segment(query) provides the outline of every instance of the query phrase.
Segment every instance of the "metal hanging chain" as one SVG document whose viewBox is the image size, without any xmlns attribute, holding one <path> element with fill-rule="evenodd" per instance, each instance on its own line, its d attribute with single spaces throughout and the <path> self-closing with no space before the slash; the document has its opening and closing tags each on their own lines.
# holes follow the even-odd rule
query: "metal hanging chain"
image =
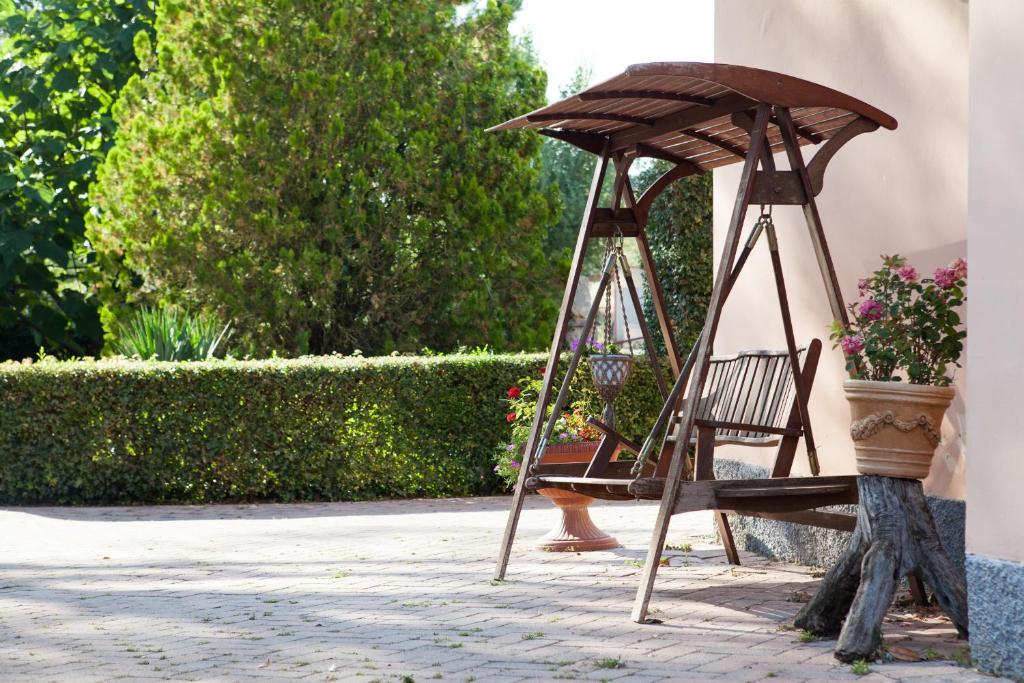
<svg viewBox="0 0 1024 683">
<path fill-rule="evenodd" d="M 607 353 L 611 343 L 612 331 L 611 327 L 612 311 L 612 286 L 607 286 L 605 293 L 604 332 L 604 352 Z M 605 250 L 606 258 L 617 249 L 613 237 L 609 237 Z M 611 284 L 613 285 L 618 282 L 618 259 L 616 258 L 611 274 Z"/>
<path fill-rule="evenodd" d="M 625 334 L 630 356 L 635 355 L 632 343 L 632 338 L 625 301 L 623 289 L 623 282 L 621 278 L 625 278 L 625 268 L 621 266 L 625 258 L 620 245 L 618 249 L 616 271 L 617 276 L 615 282 L 619 295 L 620 305 L 620 309 L 624 325 Z M 637 311 L 637 316 L 642 315 L 642 312 Z"/>
<path fill-rule="evenodd" d="M 762 204 L 759 216 L 752 229 L 748 244 L 753 244 L 756 240 L 761 231 L 768 231 L 770 235 L 774 227 L 772 216 L 772 204 Z M 646 445 L 632 467 L 631 474 L 638 479 L 642 474 L 644 465 L 653 460 L 654 448 L 647 450 Z M 671 422 L 662 437 L 663 445 L 671 429 Z M 670 399 L 674 402 L 679 398 L 675 394 L 676 388 L 674 388 Z M 653 439 L 655 434 L 651 434 L 648 438 Z"/>
</svg>

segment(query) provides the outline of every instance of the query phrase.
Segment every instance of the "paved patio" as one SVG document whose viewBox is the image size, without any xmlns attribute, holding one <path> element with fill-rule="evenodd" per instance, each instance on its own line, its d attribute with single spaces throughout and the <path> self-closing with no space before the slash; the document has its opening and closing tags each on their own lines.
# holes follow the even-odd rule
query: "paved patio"
<svg viewBox="0 0 1024 683">
<path fill-rule="evenodd" d="M 0 511 L 0 678 L 5 681 L 203 680 L 520 681 L 575 679 L 647 681 L 998 680 L 948 661 L 872 664 L 870 673 L 859 677 L 831 657 L 831 642 L 801 642 L 786 626 L 817 581 L 810 569 L 745 555 L 743 568 L 729 567 L 715 542 L 709 514 L 697 513 L 676 517 L 669 541 L 693 546 L 691 552 L 673 551 L 670 566 L 661 569 L 652 606 L 661 625 L 638 626 L 627 619 L 655 510 L 650 504 L 596 505 L 594 520 L 626 545 L 620 550 L 596 553 L 544 553 L 530 549 L 530 542 L 554 523 L 557 513 L 545 500 L 530 499 L 506 583 L 489 583 L 508 503 L 506 498 L 301 505 L 110 508 L 17 508 Z M 934 656 L 952 656 L 965 648 L 945 618 L 906 610 L 891 613 L 884 630 L 888 641 Z"/>
</svg>

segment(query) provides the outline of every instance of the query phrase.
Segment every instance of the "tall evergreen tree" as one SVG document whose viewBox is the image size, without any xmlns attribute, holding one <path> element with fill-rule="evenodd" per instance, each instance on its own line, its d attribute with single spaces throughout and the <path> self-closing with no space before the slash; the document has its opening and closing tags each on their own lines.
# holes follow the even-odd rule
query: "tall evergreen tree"
<svg viewBox="0 0 1024 683">
<path fill-rule="evenodd" d="M 548 338 L 556 306 L 557 279 L 544 251 L 546 228 L 556 212 L 538 183 L 540 140 L 534 134 L 486 133 L 484 129 L 542 104 L 546 77 L 527 48 L 512 38 L 507 28 L 519 3 L 492 1 L 463 15 L 453 2 L 414 0 L 164 0 L 158 10 L 155 69 L 128 85 L 115 113 L 120 127 L 116 146 L 101 169 L 90 233 L 106 255 L 123 255 L 125 268 L 113 273 L 106 295 L 115 319 L 124 304 L 138 301 L 179 304 L 234 320 L 235 342 L 258 352 L 313 353 L 362 351 L 372 353 L 486 344 L 499 348 L 540 348 Z M 128 275 L 142 279 L 140 292 L 121 285 Z"/>
<path fill-rule="evenodd" d="M 548 250 L 553 253 L 570 250 L 575 245 L 580 226 L 580 219 L 585 206 L 595 162 L 593 155 L 565 142 L 545 137 L 542 147 L 542 185 L 556 193 L 561 207 L 559 222 L 552 224 L 548 234 Z M 560 98 L 568 97 L 588 88 L 593 71 L 587 66 L 579 66 L 572 79 L 560 89 Z"/>
</svg>

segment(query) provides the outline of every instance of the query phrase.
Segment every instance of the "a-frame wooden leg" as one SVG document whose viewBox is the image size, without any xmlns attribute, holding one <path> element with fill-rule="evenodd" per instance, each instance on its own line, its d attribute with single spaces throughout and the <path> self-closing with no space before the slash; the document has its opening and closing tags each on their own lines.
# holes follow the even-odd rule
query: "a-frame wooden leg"
<svg viewBox="0 0 1024 683">
<path fill-rule="evenodd" d="M 728 562 L 733 565 L 740 565 L 740 560 L 728 519 L 725 513 L 716 510 L 714 514 L 717 527 L 722 540 Z"/>
<path fill-rule="evenodd" d="M 646 234 L 647 218 L 637 210 L 637 203 L 632 185 L 627 175 L 624 186 L 624 196 L 630 208 L 633 208 L 637 223 L 636 243 L 650 293 L 655 314 L 665 345 L 673 378 L 678 378 L 682 370 L 682 362 L 665 302 L 663 292 Z M 643 318 L 641 309 L 637 309 L 639 318 Z M 650 337 L 649 329 L 645 334 Z"/>
<path fill-rule="evenodd" d="M 789 476 L 799 440 L 799 437 L 791 436 L 784 436 L 777 449 L 773 464 L 771 477 L 776 478 Z M 801 365 L 800 380 L 804 388 L 804 395 L 809 397 L 810 389 L 813 385 L 821 349 L 821 341 L 813 339 L 805 352 Z M 802 427 L 800 412 L 795 402 L 794 402 L 787 420 L 786 427 L 790 429 L 798 429 Z"/>
<path fill-rule="evenodd" d="M 594 211 L 598 203 L 609 159 L 607 143 L 595 168 L 587 204 L 581 222 L 581 226 L 565 291 L 551 346 L 544 379 L 538 398 L 538 408 L 531 427 L 530 436 L 526 445 L 524 458 L 514 492 L 512 504 L 504 532 L 494 577 L 498 580 L 504 579 L 526 491 L 525 485 L 530 463 L 529 459 L 535 450 L 544 422 L 543 417 L 550 398 L 557 370 L 560 353 L 567 334 L 571 311 L 583 270 L 585 254 L 593 221 Z"/>
<path fill-rule="evenodd" d="M 633 620 L 641 623 L 646 620 L 647 610 L 670 521 L 676 503 L 683 466 L 682 452 L 693 428 L 697 405 L 707 376 L 711 348 L 720 318 L 726 284 L 735 262 L 743 223 L 753 190 L 755 174 L 763 149 L 771 107 L 763 103 L 758 105 L 749 151 L 745 160 L 723 252 L 711 297 L 706 321 L 698 346 L 694 371 L 691 377 L 683 418 L 680 423 L 679 435 L 665 484 L 658 515 L 649 545 L 646 563 L 641 571 L 641 581 L 631 615 Z"/>
<path fill-rule="evenodd" d="M 797 173 L 805 194 L 806 202 L 802 207 L 808 227 L 813 249 L 818 262 L 834 320 L 838 320 L 846 326 L 849 322 L 848 313 L 844 305 L 841 291 L 816 204 L 814 190 L 800 149 L 791 115 L 788 109 L 783 107 L 776 107 L 775 112 L 791 169 Z"/>
<path fill-rule="evenodd" d="M 713 467 L 716 430 L 710 427 L 699 427 L 696 448 L 696 458 L 694 480 L 709 480 L 715 478 Z M 725 513 L 715 509 L 714 514 L 715 522 L 725 550 L 726 556 L 730 564 L 736 565 L 740 564 L 739 556 L 735 544 L 730 525 Z"/>
</svg>

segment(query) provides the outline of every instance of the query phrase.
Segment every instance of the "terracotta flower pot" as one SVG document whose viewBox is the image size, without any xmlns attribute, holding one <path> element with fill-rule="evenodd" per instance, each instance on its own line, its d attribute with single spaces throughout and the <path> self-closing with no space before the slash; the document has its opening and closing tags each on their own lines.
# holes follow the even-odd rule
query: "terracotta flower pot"
<svg viewBox="0 0 1024 683">
<path fill-rule="evenodd" d="M 922 479 L 928 476 L 934 452 L 939 443 L 943 417 L 955 394 L 955 388 L 892 382 L 845 380 L 844 389 L 850 405 L 852 422 L 850 430 L 855 448 L 857 469 L 860 474 L 915 479 Z"/>
<path fill-rule="evenodd" d="M 593 498 L 573 491 L 551 488 L 539 489 L 537 493 L 549 499 L 562 511 L 560 522 L 538 541 L 537 547 L 544 550 L 556 552 L 567 551 L 587 551 L 604 550 L 619 547 L 619 542 L 598 528 L 591 519 L 587 508 L 594 502 Z M 551 445 L 545 448 L 541 461 L 545 464 L 557 464 L 589 462 L 597 449 L 599 442 L 593 441 Z"/>
</svg>

